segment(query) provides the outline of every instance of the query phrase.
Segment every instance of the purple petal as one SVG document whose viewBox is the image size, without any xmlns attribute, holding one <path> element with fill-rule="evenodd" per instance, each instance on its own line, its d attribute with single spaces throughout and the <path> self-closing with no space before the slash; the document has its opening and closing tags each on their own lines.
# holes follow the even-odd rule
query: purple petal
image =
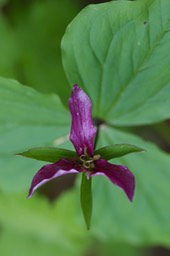
<svg viewBox="0 0 170 256">
<path fill-rule="evenodd" d="M 80 170 L 76 167 L 75 169 L 75 163 L 70 160 L 62 159 L 57 162 L 53 164 L 49 164 L 42 167 L 35 175 L 32 181 L 31 186 L 29 192 L 28 198 L 30 198 L 35 190 L 42 185 L 50 180 L 65 174 L 74 173 L 78 173 Z"/>
<path fill-rule="evenodd" d="M 69 108 L 71 113 L 72 119 L 72 121 L 70 139 L 74 146 L 76 150 L 78 155 L 80 155 L 84 154 L 84 151 L 86 147 L 86 149 L 88 154 L 92 156 L 94 152 L 94 139 L 96 132 L 96 130 L 93 124 L 92 117 L 92 106 L 91 102 L 89 98 L 86 93 L 77 86 L 79 85 L 74 85 L 71 96 L 69 100 Z"/>
<path fill-rule="evenodd" d="M 98 175 L 104 175 L 108 177 L 112 182 L 114 184 L 118 186 L 122 189 L 123 189 L 130 201 L 132 201 L 134 193 L 135 185 L 135 179 L 133 174 L 129 171 L 127 167 L 120 165 L 115 165 L 110 163 L 103 159 L 100 159 L 96 161 L 95 165 L 95 169 L 94 173 L 91 174 L 91 176 Z"/>
</svg>

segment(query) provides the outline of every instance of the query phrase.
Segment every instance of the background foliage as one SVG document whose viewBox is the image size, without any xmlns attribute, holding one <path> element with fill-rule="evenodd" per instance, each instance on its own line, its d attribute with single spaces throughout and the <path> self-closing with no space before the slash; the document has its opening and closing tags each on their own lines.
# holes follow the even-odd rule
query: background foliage
<svg viewBox="0 0 170 256">
<path fill-rule="evenodd" d="M 170 81 L 169 70 L 170 64 L 169 47 L 170 16 L 169 12 L 170 2 L 166 0 L 113 1 L 105 4 L 89 6 L 75 16 L 86 3 L 66 0 L 34 1 L 5 1 L 0 1 L 0 76 L 6 78 L 0 78 L 0 230 L 0 251 L 2 255 L 14 256 L 19 254 L 28 255 L 66 255 L 149 255 L 153 254 L 146 247 L 160 246 L 168 248 L 170 244 L 170 208 L 168 203 L 170 194 L 169 187 L 169 171 L 170 159 L 168 154 L 170 137 L 168 121 L 163 121 L 169 117 L 170 93 Z M 94 177 L 93 182 L 94 206 L 92 225 L 92 229 L 87 232 L 81 215 L 79 197 L 79 178 L 74 184 L 74 177 L 62 177 L 44 187 L 30 200 L 25 199 L 33 175 L 44 163 L 28 159 L 21 159 L 13 154 L 38 146 L 52 146 L 72 148 L 68 140 L 70 124 L 70 117 L 67 108 L 67 102 L 73 83 L 78 83 L 90 96 L 93 102 L 93 114 L 95 118 L 100 118 L 104 123 L 101 128 L 97 147 L 117 143 L 130 143 L 146 149 L 147 152 L 136 155 L 130 155 L 114 161 L 128 166 L 134 173 L 136 177 L 136 191 L 134 202 L 130 204 L 119 189 L 114 187 L 102 177 Z M 62 41 L 62 52 L 64 68 L 69 81 L 68 83 L 62 67 L 60 44 L 61 39 L 68 23 L 76 16 L 68 28 Z"/>
</svg>

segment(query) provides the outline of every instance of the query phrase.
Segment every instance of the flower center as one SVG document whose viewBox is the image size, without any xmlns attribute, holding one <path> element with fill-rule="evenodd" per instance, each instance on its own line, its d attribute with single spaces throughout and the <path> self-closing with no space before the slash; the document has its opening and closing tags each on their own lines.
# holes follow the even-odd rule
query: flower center
<svg viewBox="0 0 170 256">
<path fill-rule="evenodd" d="M 95 155 L 92 157 L 87 154 L 87 150 L 85 148 L 84 153 L 85 154 L 82 154 L 79 158 L 83 165 L 83 167 L 91 171 L 95 168 L 95 161 L 99 159 L 100 159 L 100 155 Z"/>
</svg>

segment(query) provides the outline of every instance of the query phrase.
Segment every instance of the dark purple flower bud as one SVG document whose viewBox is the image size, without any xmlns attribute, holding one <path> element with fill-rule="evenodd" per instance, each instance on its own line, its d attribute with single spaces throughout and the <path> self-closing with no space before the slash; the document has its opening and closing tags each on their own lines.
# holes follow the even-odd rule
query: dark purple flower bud
<svg viewBox="0 0 170 256">
<path fill-rule="evenodd" d="M 69 107 L 72 119 L 70 138 L 70 139 L 74 146 L 78 155 L 80 156 L 80 155 L 84 154 L 85 149 L 87 153 L 92 156 L 94 152 L 94 139 L 96 132 L 96 130 L 93 124 L 92 117 L 92 111 L 91 113 L 92 107 L 91 102 L 89 98 L 86 93 L 77 86 L 79 85 L 74 85 L 71 96 L 69 100 Z"/>
</svg>

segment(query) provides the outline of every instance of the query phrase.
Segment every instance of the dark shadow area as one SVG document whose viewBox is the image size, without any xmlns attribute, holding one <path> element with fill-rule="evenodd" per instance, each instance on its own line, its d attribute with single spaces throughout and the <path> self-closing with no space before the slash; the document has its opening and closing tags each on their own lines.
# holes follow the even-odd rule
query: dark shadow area
<svg viewBox="0 0 170 256">
<path fill-rule="evenodd" d="M 149 250 L 147 255 L 145 256 L 170 256 L 170 250 L 162 247 L 156 247 L 154 248 Z"/>
<path fill-rule="evenodd" d="M 50 202 L 54 202 L 63 192 L 67 191 L 73 187 L 75 182 L 76 176 L 76 174 L 67 174 L 50 181 L 39 188 L 38 193 L 39 193 L 47 198 Z"/>
</svg>

